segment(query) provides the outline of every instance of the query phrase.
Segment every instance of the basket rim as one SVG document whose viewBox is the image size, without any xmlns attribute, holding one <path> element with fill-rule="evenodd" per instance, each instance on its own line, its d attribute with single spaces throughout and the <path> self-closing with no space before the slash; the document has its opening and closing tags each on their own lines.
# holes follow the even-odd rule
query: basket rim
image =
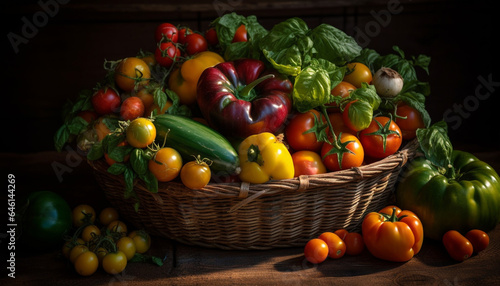
<svg viewBox="0 0 500 286">
<path fill-rule="evenodd" d="M 259 184 L 253 184 L 246 182 L 220 183 L 210 183 L 202 189 L 196 190 L 192 190 L 184 186 L 181 182 L 177 180 L 169 182 L 158 182 L 158 193 L 153 193 L 149 191 L 142 180 L 138 179 L 134 182 L 134 188 L 147 192 L 154 196 L 159 196 L 159 193 L 180 191 L 183 196 L 233 197 L 246 198 L 250 196 L 262 195 L 266 193 L 269 195 L 287 191 L 304 191 L 311 188 L 318 188 L 322 186 L 334 184 L 345 184 L 371 178 L 383 173 L 405 165 L 409 158 L 414 156 L 418 147 L 418 140 L 415 138 L 407 143 L 397 152 L 383 159 L 358 167 L 354 167 L 349 169 L 314 175 L 303 175 L 289 179 L 277 180 L 271 180 L 265 183 Z M 123 175 L 114 175 L 106 171 L 109 165 L 104 160 L 86 161 L 94 170 L 102 175 L 119 180 L 124 184 Z"/>
</svg>

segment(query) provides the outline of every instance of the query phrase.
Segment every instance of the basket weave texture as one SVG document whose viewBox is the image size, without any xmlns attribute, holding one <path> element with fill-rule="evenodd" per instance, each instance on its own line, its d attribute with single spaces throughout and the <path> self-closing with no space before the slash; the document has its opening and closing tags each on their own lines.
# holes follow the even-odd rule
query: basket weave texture
<svg viewBox="0 0 500 286">
<path fill-rule="evenodd" d="M 139 179 L 135 182 L 134 189 L 140 201 L 139 211 L 134 210 L 135 199 L 124 199 L 125 184 L 122 176 L 113 175 L 107 172 L 108 164 L 102 160 L 88 162 L 94 168 L 96 180 L 104 191 L 109 202 L 116 207 L 122 216 L 137 229 L 144 229 L 151 234 L 175 240 L 187 244 L 211 248 L 248 250 L 253 249 L 267 249 L 283 247 L 303 247 L 309 239 L 319 236 L 323 232 L 344 228 L 350 231 L 359 231 L 363 217 L 367 212 L 379 210 L 390 202 L 399 173 L 408 160 L 415 156 L 418 145 L 416 139 L 406 144 L 400 151 L 382 160 L 356 168 L 341 171 L 269 182 L 262 184 L 232 183 L 210 184 L 201 190 L 190 190 L 179 182 L 159 183 L 158 193 L 151 193 Z"/>
</svg>

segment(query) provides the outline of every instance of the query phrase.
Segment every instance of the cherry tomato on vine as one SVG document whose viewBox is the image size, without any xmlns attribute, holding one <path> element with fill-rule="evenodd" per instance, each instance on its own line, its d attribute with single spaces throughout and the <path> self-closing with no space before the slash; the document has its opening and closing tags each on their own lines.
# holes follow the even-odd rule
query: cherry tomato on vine
<svg viewBox="0 0 500 286">
<path fill-rule="evenodd" d="M 169 40 L 175 43 L 178 41 L 178 35 L 179 33 L 177 27 L 170 23 L 162 23 L 157 26 L 155 32 L 155 40 L 158 44 L 161 41 L 167 42 Z M 167 40 L 163 39 L 166 38 Z"/>
<path fill-rule="evenodd" d="M 356 87 L 350 83 L 346 81 L 341 81 L 339 84 L 334 87 L 331 91 L 331 95 L 332 95 L 338 98 L 336 99 L 341 99 L 349 96 L 350 92 L 356 89 Z M 328 106 L 337 107 L 339 105 L 335 102 L 331 102 L 333 103 L 328 104 Z M 334 109 L 337 110 L 339 109 Z"/>
<path fill-rule="evenodd" d="M 99 217 L 99 221 L 102 225 L 106 226 L 110 224 L 112 222 L 119 219 L 119 215 L 117 210 L 115 208 L 111 207 L 106 207 L 100 212 Z"/>
<path fill-rule="evenodd" d="M 402 135 L 399 126 L 392 120 L 388 117 L 384 116 L 379 116 L 374 118 L 368 128 L 361 131 L 359 135 L 360 141 L 364 149 L 367 156 L 379 159 L 384 158 L 397 152 L 402 143 Z"/>
<path fill-rule="evenodd" d="M 446 232 L 443 236 L 442 241 L 448 253 L 454 260 L 459 261 L 463 261 L 471 257 L 473 253 L 473 247 L 469 240 L 457 231 L 455 230 L 451 230 Z"/>
<path fill-rule="evenodd" d="M 125 120 L 132 120 L 143 116 L 145 111 L 145 107 L 143 102 L 139 97 L 131 96 L 133 97 L 126 98 L 122 103 L 120 110 L 120 114 L 122 119 Z"/>
<path fill-rule="evenodd" d="M 62 251 L 63 256 L 67 258 L 68 260 L 70 257 L 70 253 L 73 248 L 78 245 L 85 245 L 85 241 L 83 239 L 79 238 L 75 239 L 77 240 L 71 240 L 67 241 L 63 244 Z"/>
<path fill-rule="evenodd" d="M 348 232 L 347 234 L 346 232 L 344 239 L 343 239 L 346 245 L 346 254 L 349 255 L 359 255 L 363 251 L 365 247 L 363 238 L 361 234 L 360 233 L 352 232 Z"/>
<path fill-rule="evenodd" d="M 472 229 L 466 233 L 465 237 L 469 240 L 473 247 L 473 251 L 474 253 L 478 253 L 482 251 L 488 247 L 489 243 L 489 237 L 487 233 L 481 230 L 477 229 Z"/>
<path fill-rule="evenodd" d="M 135 96 L 141 99 L 143 103 L 145 111 L 149 109 L 154 103 L 154 97 L 152 93 L 147 90 L 149 89 L 145 88 L 140 89 L 136 94 L 135 92 Z M 148 115 L 146 112 L 145 114 L 148 116 Z"/>
<path fill-rule="evenodd" d="M 167 182 L 172 180 L 176 178 L 179 174 L 181 170 L 183 163 L 182 158 L 179 152 L 172 148 L 168 147 L 164 147 L 157 151 L 155 155 L 148 163 L 148 167 L 151 172 L 156 177 L 159 182 Z"/>
<path fill-rule="evenodd" d="M 214 29 L 216 28 L 209 28 L 205 33 L 205 37 L 207 41 L 208 45 L 213 46 L 217 45 L 219 43 L 216 30 Z"/>
<path fill-rule="evenodd" d="M 180 50 L 176 45 L 175 43 L 170 42 L 167 42 L 159 44 L 155 51 L 155 58 L 157 62 L 160 66 L 165 67 L 167 68 L 172 66 L 177 60 L 181 55 L 181 51 Z"/>
<path fill-rule="evenodd" d="M 336 234 L 332 232 L 323 232 L 318 238 L 322 240 L 327 244 L 329 251 L 328 256 L 331 258 L 336 259 L 340 258 L 344 256 L 346 250 L 346 246 L 343 240 Z"/>
<path fill-rule="evenodd" d="M 84 240 L 82 241 L 88 242 L 101 235 L 101 232 L 98 226 L 92 224 L 87 226 L 82 230 L 81 237 Z"/>
<path fill-rule="evenodd" d="M 319 141 L 314 131 L 314 127 L 322 124 L 321 115 L 317 110 L 312 109 L 304 113 L 298 113 L 293 116 L 285 128 L 285 137 L 288 143 L 292 149 L 296 151 L 307 150 L 316 152 L 320 150 L 323 142 Z"/>
<path fill-rule="evenodd" d="M 135 230 L 131 232 L 130 232 L 128 236 L 133 239 L 134 242 L 136 247 L 136 252 L 141 254 L 146 252 L 150 249 L 151 243 L 151 239 L 150 235 L 146 232 L 142 230 Z"/>
<path fill-rule="evenodd" d="M 247 42 L 247 33 L 246 26 L 243 24 L 237 28 L 237 29 L 233 38 L 232 43 L 241 42 Z"/>
<path fill-rule="evenodd" d="M 117 249 L 125 254 L 128 261 L 135 255 L 136 251 L 136 247 L 134 241 L 131 237 L 127 236 L 124 236 L 119 239 L 116 243 Z"/>
<path fill-rule="evenodd" d="M 186 44 L 186 53 L 189 55 L 193 55 L 207 50 L 208 49 L 208 45 L 207 41 L 204 37 L 203 35 L 196 33 L 191 33 L 185 37 L 186 39 L 185 46 Z"/>
<path fill-rule="evenodd" d="M 202 160 L 198 159 L 197 160 L 188 162 L 183 166 L 181 170 L 180 175 L 181 180 L 185 186 L 191 189 L 201 189 L 207 185 L 210 181 L 211 177 L 211 172 L 210 168 L 207 163 Z"/>
<path fill-rule="evenodd" d="M 108 224 L 107 229 L 114 233 L 118 233 L 124 236 L 127 234 L 128 228 L 127 230 L 127 225 L 123 222 L 119 220 L 115 220 Z"/>
<path fill-rule="evenodd" d="M 71 250 L 69 254 L 69 259 L 71 263 L 74 263 L 79 256 L 84 253 L 89 251 L 89 249 L 86 245 L 80 244 L 75 246 L 71 249 Z"/>
<path fill-rule="evenodd" d="M 306 150 L 302 150 L 293 153 L 292 158 L 294 166 L 294 177 L 297 177 L 301 175 L 314 175 L 319 174 L 326 173 L 326 168 L 319 154 L 315 152 Z"/>
<path fill-rule="evenodd" d="M 357 88 L 360 88 L 362 83 L 364 82 L 370 84 L 372 80 L 372 74 L 370 70 L 367 66 L 362 63 L 358 62 L 347 63 L 347 70 L 343 80 L 353 85 Z"/>
<path fill-rule="evenodd" d="M 315 238 L 308 241 L 304 249 L 304 255 L 307 260 L 312 263 L 315 264 L 321 263 L 321 262 L 325 261 L 328 256 L 328 252 L 329 252 L 328 246 L 325 241 L 322 240 L 318 238 Z"/>
<path fill-rule="evenodd" d="M 121 102 L 121 99 L 117 92 L 112 88 L 108 87 L 104 87 L 96 91 L 92 97 L 91 100 L 92 105 L 97 114 L 102 115 L 111 114 L 119 111 L 120 106 Z"/>
<path fill-rule="evenodd" d="M 83 225 L 85 223 L 94 223 L 96 217 L 96 213 L 93 207 L 89 205 L 85 204 L 81 204 L 72 209 L 72 214 L 73 224 L 75 227 L 79 227 Z"/>
<path fill-rule="evenodd" d="M 404 104 L 400 104 L 397 108 L 397 112 L 398 118 L 397 116 L 395 120 L 396 124 L 400 127 L 402 134 L 403 140 L 408 140 L 412 139 L 416 137 L 416 130 L 419 128 L 424 128 L 425 126 L 422 116 L 416 109 L 408 105 Z M 404 118 L 400 118 L 400 116 Z"/>
<path fill-rule="evenodd" d="M 132 146 L 136 148 L 144 148 L 153 143 L 156 137 L 156 128 L 153 123 L 149 119 L 140 117 L 140 118 L 135 119 L 130 123 L 126 129 L 126 139 L 128 143 Z"/>
<path fill-rule="evenodd" d="M 151 77 L 151 72 L 149 68 L 148 64 L 141 59 L 136 57 L 129 57 L 120 61 L 118 65 L 115 70 L 115 77 L 114 77 L 116 85 L 122 90 L 126 92 L 130 92 L 148 84 Z"/>
<path fill-rule="evenodd" d="M 121 251 L 117 251 L 115 252 L 111 252 L 105 255 L 102 260 L 102 266 L 105 271 L 109 274 L 118 274 L 120 273 L 126 268 L 127 264 L 127 258 L 125 254 Z"/>
<path fill-rule="evenodd" d="M 108 254 L 108 252 L 104 247 L 100 247 L 95 250 L 95 254 L 96 254 L 100 265 L 102 265 L 103 258 Z"/>
<path fill-rule="evenodd" d="M 99 264 L 98 258 L 96 254 L 90 251 L 88 251 L 83 253 L 77 257 L 74 263 L 74 267 L 77 273 L 78 273 L 83 276 L 89 276 L 96 272 L 97 269 Z"/>
<path fill-rule="evenodd" d="M 357 137 L 351 134 L 347 133 L 342 133 L 340 137 L 341 143 L 347 143 L 346 147 L 349 151 L 342 154 L 341 161 L 341 165 L 339 165 L 338 154 L 332 152 L 334 148 L 331 144 L 327 142 L 323 143 L 321 150 L 321 157 L 328 171 L 335 171 L 352 168 L 353 167 L 359 167 L 363 163 L 364 157 L 364 150 L 362 145 Z"/>
<path fill-rule="evenodd" d="M 184 27 L 184 28 L 179 29 L 178 43 L 185 45 L 186 43 L 186 36 L 193 34 L 193 31 L 189 28 Z"/>
</svg>

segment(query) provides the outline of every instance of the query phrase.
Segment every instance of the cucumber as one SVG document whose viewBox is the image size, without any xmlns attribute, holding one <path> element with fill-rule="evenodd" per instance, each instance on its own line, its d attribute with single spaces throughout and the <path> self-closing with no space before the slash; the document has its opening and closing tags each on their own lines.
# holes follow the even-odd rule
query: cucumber
<svg viewBox="0 0 500 286">
<path fill-rule="evenodd" d="M 153 122 L 156 128 L 157 134 L 156 140 L 158 144 L 162 145 L 166 135 L 165 146 L 176 149 L 181 155 L 185 162 L 194 160 L 194 156 L 200 155 L 202 159 L 207 158 L 213 162 L 210 167 L 212 172 L 220 176 L 221 174 L 236 175 L 240 173 L 240 167 L 238 153 L 227 139 L 222 135 L 213 129 L 201 123 L 190 118 L 178 115 L 166 114 L 156 115 Z"/>
</svg>

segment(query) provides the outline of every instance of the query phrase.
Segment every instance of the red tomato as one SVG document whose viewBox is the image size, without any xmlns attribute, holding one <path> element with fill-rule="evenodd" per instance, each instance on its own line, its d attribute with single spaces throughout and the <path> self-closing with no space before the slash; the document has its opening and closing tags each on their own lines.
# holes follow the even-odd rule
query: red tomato
<svg viewBox="0 0 500 286">
<path fill-rule="evenodd" d="M 400 127 L 402 134 L 403 140 L 408 140 L 412 139 L 416 137 L 416 130 L 419 128 L 424 128 L 425 126 L 423 121 L 422 116 L 417 110 L 412 107 L 405 104 L 402 104 L 397 106 L 397 115 L 402 117 L 406 117 L 405 119 L 397 117 L 395 120 L 396 124 Z"/>
<path fill-rule="evenodd" d="M 203 35 L 197 33 L 193 33 L 186 36 L 186 44 L 185 42 L 186 48 L 186 53 L 189 55 L 193 55 L 207 50 L 208 49 L 208 45 L 207 41 L 203 36 Z"/>
<path fill-rule="evenodd" d="M 331 123 L 336 136 L 337 136 L 341 133 L 339 132 L 346 133 L 355 134 L 356 132 L 349 128 L 345 123 L 342 117 L 342 113 L 337 113 L 333 112 L 335 113 L 330 113 L 328 116 Z M 331 136 L 330 130 L 328 127 L 327 132 L 327 136 Z"/>
<path fill-rule="evenodd" d="M 473 247 L 469 240 L 457 231 L 455 230 L 451 230 L 446 232 L 443 236 L 442 241 L 447 251 L 451 257 L 455 260 L 459 261 L 463 261 L 469 258 L 473 253 Z"/>
<path fill-rule="evenodd" d="M 363 163 L 364 157 L 364 152 L 363 147 L 357 137 L 351 134 L 347 133 L 342 133 L 340 139 L 341 143 L 347 143 L 346 148 L 351 152 L 346 152 L 342 154 L 341 161 L 341 165 L 339 165 L 338 154 L 333 152 L 334 147 L 330 143 L 324 142 L 321 151 L 321 156 L 325 165 L 329 171 L 336 171 L 344 169 L 348 169 L 354 167 L 359 167 Z"/>
<path fill-rule="evenodd" d="M 95 111 L 100 115 L 104 115 L 113 113 L 118 112 L 121 104 L 121 99 L 117 92 L 113 88 L 105 87 L 100 89 L 93 95 L 91 99 L 92 105 Z"/>
<path fill-rule="evenodd" d="M 286 139 L 291 148 L 296 151 L 306 150 L 318 152 L 323 144 L 321 141 L 318 141 L 313 129 L 316 125 L 316 121 L 321 122 L 321 116 L 319 112 L 313 109 L 304 113 L 299 113 L 294 116 L 287 125 L 285 129 L 285 133 Z"/>
<path fill-rule="evenodd" d="M 123 120 L 131 120 L 135 119 L 144 115 L 145 108 L 144 105 L 143 101 L 138 97 L 133 96 L 124 100 L 121 105 L 120 114 Z"/>
<path fill-rule="evenodd" d="M 209 28 L 205 33 L 205 37 L 207 41 L 208 45 L 213 46 L 217 45 L 219 43 L 217 35 L 215 28 Z"/>
<path fill-rule="evenodd" d="M 384 158 L 397 152 L 402 143 L 402 139 L 401 130 L 395 122 L 388 117 L 380 116 L 373 119 L 369 127 L 361 131 L 359 135 L 360 141 L 364 148 L 366 155 L 373 158 Z"/>
<path fill-rule="evenodd" d="M 239 42 L 247 42 L 247 32 L 246 28 L 244 24 L 243 24 L 239 26 L 235 33 L 234 37 L 232 41 L 232 43 Z"/>
<path fill-rule="evenodd" d="M 327 244 L 322 240 L 318 238 L 314 238 L 316 239 L 311 239 L 306 245 L 304 249 L 304 254 L 306 259 L 310 262 L 314 264 L 317 264 L 323 262 L 328 256 L 329 249 L 328 248 Z"/>
<path fill-rule="evenodd" d="M 365 247 L 363 238 L 361 234 L 359 233 L 354 232 L 351 232 L 347 233 L 344 239 L 343 239 L 346 245 L 346 254 L 349 255 L 359 255 L 363 251 Z"/>
<path fill-rule="evenodd" d="M 98 118 L 98 114 L 95 112 L 90 110 L 86 110 L 78 113 L 78 117 L 79 116 L 85 120 L 86 122 L 90 123 L 94 121 Z"/>
<path fill-rule="evenodd" d="M 346 236 L 349 232 L 345 229 L 339 229 L 334 232 L 334 233 L 338 235 L 342 240 L 344 240 Z"/>
<path fill-rule="evenodd" d="M 324 173 L 326 173 L 326 168 L 322 161 L 322 160 L 318 153 L 311 151 L 305 150 L 300 151 L 292 153 L 292 158 L 295 170 L 294 177 L 297 177 L 301 175 L 314 175 Z"/>
<path fill-rule="evenodd" d="M 179 43 L 183 45 L 186 44 L 186 36 L 191 34 L 194 32 L 189 28 L 184 27 L 184 28 L 179 29 L 178 42 Z"/>
<path fill-rule="evenodd" d="M 322 240 L 327 244 L 329 251 L 328 256 L 331 258 L 336 259 L 340 258 L 344 256 L 346 250 L 346 246 L 343 240 L 336 234 L 332 232 L 323 232 L 318 238 Z"/>
<path fill-rule="evenodd" d="M 488 247 L 489 243 L 489 238 L 488 234 L 481 230 L 477 229 L 473 229 L 466 233 L 465 237 L 469 240 L 473 247 L 473 252 L 478 254 L 481 250 L 482 251 Z"/>
<path fill-rule="evenodd" d="M 180 50 L 174 43 L 170 42 L 166 42 L 160 44 L 155 51 L 155 58 L 157 62 L 160 66 L 166 67 L 170 67 L 181 55 L 181 51 Z"/>
<path fill-rule="evenodd" d="M 356 87 L 356 88 L 360 88 L 362 83 L 364 82 L 370 84 L 372 80 L 372 74 L 369 68 L 365 65 L 359 62 L 355 62 L 347 64 L 347 71 L 344 77 L 344 81 L 346 81 L 350 83 Z"/>
<path fill-rule="evenodd" d="M 332 95 L 339 98 L 339 99 L 343 98 L 348 97 L 351 91 L 356 89 L 356 87 L 350 83 L 345 81 L 342 81 L 336 86 L 332 89 L 331 94 Z M 328 104 L 328 106 L 337 107 L 339 105 L 335 102 L 331 102 L 333 103 Z M 333 110 L 338 111 L 338 107 Z"/>
<path fill-rule="evenodd" d="M 163 37 L 175 43 L 178 41 L 178 32 L 177 28 L 173 24 L 167 23 L 163 23 L 159 25 L 158 25 L 155 32 L 155 40 L 158 44 L 161 41 Z M 164 40 L 163 40 L 163 42 L 168 42 Z"/>
</svg>

